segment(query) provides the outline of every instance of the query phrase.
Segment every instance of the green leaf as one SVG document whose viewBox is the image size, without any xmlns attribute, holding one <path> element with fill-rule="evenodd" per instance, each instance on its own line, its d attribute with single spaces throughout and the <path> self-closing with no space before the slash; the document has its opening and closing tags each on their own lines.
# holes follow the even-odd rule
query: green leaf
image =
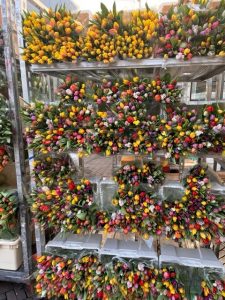
<svg viewBox="0 0 225 300">
<path fill-rule="evenodd" d="M 115 17 L 117 13 L 116 8 L 116 4 L 114 0 L 113 7 L 113 13 Z"/>
<path fill-rule="evenodd" d="M 107 16 L 109 12 L 106 6 L 102 3 L 101 4 L 101 9 L 104 16 Z"/>
<path fill-rule="evenodd" d="M 76 215 L 77 218 L 81 220 L 85 220 L 86 216 L 86 212 L 78 212 Z"/>
</svg>

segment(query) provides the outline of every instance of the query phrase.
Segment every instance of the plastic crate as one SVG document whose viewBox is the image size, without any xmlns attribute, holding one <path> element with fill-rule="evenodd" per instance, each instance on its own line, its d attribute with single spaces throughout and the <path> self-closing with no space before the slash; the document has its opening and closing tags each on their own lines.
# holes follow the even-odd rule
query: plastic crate
<svg viewBox="0 0 225 300">
<path fill-rule="evenodd" d="M 18 240 L 6 240 L 0 239 L 0 269 L 11 270 L 16 270 L 21 266 L 22 262 L 22 246 L 20 238 L 16 239 Z"/>
</svg>

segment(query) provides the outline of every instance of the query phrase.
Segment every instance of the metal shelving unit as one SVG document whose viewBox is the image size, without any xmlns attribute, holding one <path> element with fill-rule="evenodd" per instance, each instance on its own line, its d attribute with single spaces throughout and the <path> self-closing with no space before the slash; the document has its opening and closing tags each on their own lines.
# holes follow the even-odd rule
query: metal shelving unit
<svg viewBox="0 0 225 300">
<path fill-rule="evenodd" d="M 20 104 L 19 99 L 20 95 L 18 83 L 18 58 L 15 52 L 15 34 L 15 20 L 14 15 L 17 15 L 17 27 L 21 20 L 21 16 L 24 6 L 22 6 L 25 1 L 1 0 L 2 10 L 4 45 L 4 52 L 6 73 L 6 77 L 8 85 L 9 104 L 10 112 L 10 117 L 12 121 L 13 131 L 13 145 L 15 161 L 17 188 L 17 192 L 19 203 L 20 233 L 22 242 L 23 262 L 22 266 L 16 271 L 0 270 L 0 281 L 2 280 L 18 282 L 26 282 L 30 281 L 33 268 L 32 269 L 33 262 L 32 264 L 31 226 L 30 211 L 25 197 L 27 192 L 26 171 L 26 165 L 23 141 L 23 136 L 22 125 L 20 115 Z M 20 60 L 20 74 L 22 79 L 26 79 L 22 71 L 27 69 L 24 63 L 24 68 L 21 68 L 22 63 Z M 24 87 L 24 80 L 22 80 L 23 87 L 23 92 L 28 94 L 29 89 Z"/>
<path fill-rule="evenodd" d="M 113 63 L 108 65 L 98 62 L 58 63 L 50 65 L 35 65 L 29 66 L 21 61 L 20 65 L 22 81 L 23 95 L 24 100 L 28 102 L 31 98 L 30 71 L 39 74 L 44 74 L 56 77 L 61 77 L 66 74 L 73 73 L 90 80 L 98 80 L 105 75 L 109 76 L 127 76 L 131 74 L 146 76 L 159 75 L 170 72 L 171 76 L 182 82 L 187 82 L 186 100 L 190 102 L 187 104 L 195 105 L 200 103 L 194 103 L 189 101 L 191 97 L 191 89 L 196 82 L 206 80 L 206 85 L 207 103 L 210 103 L 212 91 L 212 77 L 216 75 L 217 86 L 216 95 L 218 96 L 218 100 L 222 100 L 222 90 L 224 86 L 224 75 L 221 73 L 225 71 L 225 59 L 220 57 L 197 57 L 189 61 L 179 61 L 175 59 L 171 59 L 165 60 L 160 58 L 154 59 L 132 60 L 117 60 Z M 16 126 L 18 133 L 17 137 L 21 137 L 20 144 L 18 139 L 16 149 L 21 156 L 17 154 L 18 164 L 18 181 L 21 187 L 20 189 L 21 207 L 23 208 L 22 215 L 24 218 L 28 216 L 26 203 L 24 201 L 23 177 L 21 169 L 24 163 L 23 154 L 23 149 L 20 148 L 22 139 L 21 134 L 21 127 L 20 120 L 18 115 L 19 109 L 17 101 L 18 93 L 16 86 L 16 78 L 13 77 L 13 67 L 8 61 L 10 57 L 11 53 L 9 48 L 11 41 L 7 41 L 6 50 L 7 54 L 6 61 L 9 64 L 8 69 L 8 77 L 10 84 L 9 88 L 11 95 L 11 105 L 14 110 L 14 114 L 16 122 Z M 35 223 L 35 229 L 37 252 L 39 255 L 46 249 L 45 236 L 45 229 L 41 227 L 39 223 Z M 17 26 L 22 32 L 21 14 L 21 8 L 26 9 L 26 0 L 18 0 L 16 3 Z M 32 0 L 31 2 L 36 5 L 39 9 L 45 9 L 39 0 Z M 204 159 L 208 157 L 218 157 L 218 155 L 210 154 L 198 155 L 199 158 Z M 22 47 L 23 43 L 21 33 L 18 33 L 19 46 Z M 8 20 L 5 26 L 5 32 L 9 31 L 10 25 Z M 9 7 L 8 0 L 3 0 L 5 7 Z M 28 235 L 27 227 L 22 229 L 24 234 Z M 58 241 L 62 246 L 63 238 L 58 237 Z M 49 247 L 54 244 L 52 241 L 46 245 Z M 28 224 L 25 219 L 22 224 Z M 108 254 L 107 252 L 101 251 L 102 254 Z M 7 12 L 5 8 L 4 12 L 7 17 Z M 30 158 L 33 157 L 33 153 L 30 153 Z M 28 248 L 28 240 L 25 238 L 27 245 Z M 69 246 L 73 249 L 78 249 L 74 247 Z M 26 270 L 29 270 L 29 264 Z M 24 241 L 23 247 L 26 246 Z M 30 262 L 28 254 L 28 262 Z"/>
<path fill-rule="evenodd" d="M 163 73 L 170 72 L 172 77 L 178 79 L 179 81 L 192 82 L 205 80 L 219 74 L 225 70 L 224 58 L 220 57 L 197 57 L 189 61 L 182 61 L 175 59 L 170 59 L 166 60 L 161 58 L 157 58 L 136 60 L 117 60 L 110 64 L 105 64 L 101 62 L 96 62 L 60 63 L 56 63 L 49 65 L 31 65 L 31 71 L 37 73 L 43 73 L 55 76 L 64 75 L 70 73 L 79 73 L 80 76 L 97 78 L 105 75 L 105 74 L 114 76 L 115 72 L 120 76 L 124 76 L 124 70 L 126 75 L 132 73 L 140 74 L 143 76 L 160 75 Z"/>
</svg>

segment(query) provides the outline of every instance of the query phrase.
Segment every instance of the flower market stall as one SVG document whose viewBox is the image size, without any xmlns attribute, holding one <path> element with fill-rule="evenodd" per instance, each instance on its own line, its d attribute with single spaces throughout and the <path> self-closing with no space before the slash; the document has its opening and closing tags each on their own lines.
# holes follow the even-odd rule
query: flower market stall
<svg viewBox="0 0 225 300">
<path fill-rule="evenodd" d="M 114 3 L 111 9 L 102 4 L 99 10 L 87 23 L 63 6 L 47 10 L 25 12 L 22 16 L 22 32 L 24 41 L 21 51 L 24 69 L 37 74 L 45 74 L 58 79 L 57 101 L 29 98 L 29 79 L 24 71 L 23 84 L 24 104 L 20 116 L 23 120 L 24 134 L 29 155 L 31 180 L 30 189 L 26 194 L 35 227 L 37 249 L 35 279 L 35 289 L 39 297 L 50 299 L 204 299 L 221 299 L 225 297 L 224 266 L 218 259 L 218 250 L 224 241 L 225 227 L 225 186 L 217 180 L 217 169 L 211 166 L 213 160 L 224 159 L 225 139 L 225 113 L 223 101 L 223 84 L 217 84 L 216 101 L 210 101 L 210 91 L 207 91 L 207 104 L 195 106 L 185 105 L 184 97 L 187 93 L 186 83 L 207 81 L 207 85 L 216 74 L 219 82 L 225 69 L 225 41 L 223 33 L 225 29 L 224 1 L 211 10 L 208 1 L 193 1 L 172 6 L 167 13 L 155 12 L 147 6 L 139 11 L 126 12 L 118 11 Z M 108 158 L 112 166 L 106 165 L 107 176 L 100 172 L 106 163 Z M 96 171 L 90 162 L 99 161 Z"/>
</svg>

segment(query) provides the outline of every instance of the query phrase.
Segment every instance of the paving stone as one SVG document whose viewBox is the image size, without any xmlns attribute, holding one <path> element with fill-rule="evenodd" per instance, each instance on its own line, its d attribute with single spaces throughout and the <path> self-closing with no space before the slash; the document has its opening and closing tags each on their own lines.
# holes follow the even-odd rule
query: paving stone
<svg viewBox="0 0 225 300">
<path fill-rule="evenodd" d="M 12 290 L 13 289 L 13 285 L 11 283 L 7 282 L 0 282 L 0 295 L 7 292 L 8 291 Z"/>
<path fill-rule="evenodd" d="M 15 286 L 14 288 L 15 294 L 17 298 L 17 300 L 22 300 L 27 299 L 27 296 L 25 291 L 22 286 Z"/>
<path fill-rule="evenodd" d="M 7 300 L 18 300 L 14 291 L 15 290 L 12 290 L 6 293 Z"/>
</svg>

